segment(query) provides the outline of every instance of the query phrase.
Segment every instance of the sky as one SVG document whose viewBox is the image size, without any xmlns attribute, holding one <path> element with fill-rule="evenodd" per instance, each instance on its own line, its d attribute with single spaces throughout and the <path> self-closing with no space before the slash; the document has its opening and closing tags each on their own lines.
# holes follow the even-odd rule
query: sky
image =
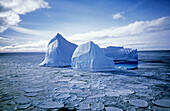
<svg viewBox="0 0 170 111">
<path fill-rule="evenodd" d="M 78 45 L 90 41 L 92 41 L 97 44 L 102 48 L 109 46 L 123 46 L 126 48 L 131 48 L 141 50 L 170 50 L 170 0 L 0 0 L 0 52 L 42 52 L 46 51 L 47 45 L 50 40 L 58 33 L 62 34 L 67 40 Z"/>
</svg>

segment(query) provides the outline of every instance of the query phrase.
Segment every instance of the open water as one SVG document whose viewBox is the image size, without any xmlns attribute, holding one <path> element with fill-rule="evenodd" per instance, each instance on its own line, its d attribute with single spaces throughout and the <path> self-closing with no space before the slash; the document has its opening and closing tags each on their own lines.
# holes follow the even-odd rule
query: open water
<svg viewBox="0 0 170 111">
<path fill-rule="evenodd" d="M 96 110 L 105 111 L 146 111 L 170 111 L 170 51 L 142 51 L 138 53 L 139 55 L 139 60 L 138 64 L 116 64 L 116 67 L 120 69 L 110 72 L 92 72 L 76 71 L 69 68 L 47 67 L 40 67 L 39 65 L 44 57 L 44 53 L 0 53 L 0 111 L 14 111 L 18 110 L 41 111 L 51 111 L 64 110 L 93 111 L 98 111 Z"/>
</svg>

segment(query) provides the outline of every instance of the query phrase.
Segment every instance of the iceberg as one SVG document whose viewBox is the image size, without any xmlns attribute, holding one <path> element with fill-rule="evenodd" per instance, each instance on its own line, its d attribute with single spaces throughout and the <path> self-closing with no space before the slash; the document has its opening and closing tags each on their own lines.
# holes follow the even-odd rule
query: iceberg
<svg viewBox="0 0 170 111">
<path fill-rule="evenodd" d="M 73 69 L 79 70 L 90 71 L 111 71 L 115 70 L 114 66 L 114 62 L 105 56 L 105 54 L 98 45 L 94 44 L 91 40 L 90 42 L 88 42 L 84 44 L 79 45 L 74 52 L 71 61 L 72 59 L 72 61 L 71 65 Z"/>
<path fill-rule="evenodd" d="M 119 61 L 123 62 L 121 61 L 126 62 L 137 62 L 138 60 L 138 56 L 137 49 L 134 50 L 130 48 L 118 47 L 110 46 L 106 48 L 102 48 L 102 49 L 104 52 L 106 57 L 110 58 L 111 59 L 116 62 L 118 61 L 121 62 Z"/>
<path fill-rule="evenodd" d="M 70 66 L 71 64 L 71 58 L 73 53 L 77 47 L 77 45 L 70 42 L 66 40 L 63 36 L 58 33 L 49 43 L 47 49 L 45 56 L 45 58 L 42 63 L 38 64 L 41 66 Z"/>
<path fill-rule="evenodd" d="M 138 59 L 138 53 L 137 49 L 125 48 L 126 52 L 128 56 L 127 59 L 128 57 L 127 61 L 136 61 L 137 63 Z"/>
</svg>

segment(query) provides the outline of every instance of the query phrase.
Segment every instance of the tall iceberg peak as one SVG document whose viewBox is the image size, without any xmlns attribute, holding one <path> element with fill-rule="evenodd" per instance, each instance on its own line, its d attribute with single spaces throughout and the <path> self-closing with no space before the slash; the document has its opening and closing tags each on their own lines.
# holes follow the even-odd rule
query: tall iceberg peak
<svg viewBox="0 0 170 111">
<path fill-rule="evenodd" d="M 66 40 L 63 36 L 58 33 L 55 37 L 51 39 L 47 47 L 47 51 L 46 52 L 44 61 L 39 65 L 42 66 L 70 66 L 71 64 L 71 59 L 72 55 L 75 50 L 77 46 L 77 45 L 70 42 Z"/>
<path fill-rule="evenodd" d="M 88 42 L 84 44 L 79 45 L 73 54 L 72 58 L 72 62 L 71 64 L 72 68 L 77 70 L 94 71 L 111 71 L 115 70 L 114 67 L 114 62 L 105 56 L 105 54 L 98 45 L 94 44 L 91 40 L 90 42 Z"/>
</svg>

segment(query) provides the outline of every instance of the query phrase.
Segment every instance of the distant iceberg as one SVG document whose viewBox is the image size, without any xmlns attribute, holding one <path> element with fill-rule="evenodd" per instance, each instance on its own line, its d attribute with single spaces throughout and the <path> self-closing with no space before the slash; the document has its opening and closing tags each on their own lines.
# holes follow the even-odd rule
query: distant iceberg
<svg viewBox="0 0 170 111">
<path fill-rule="evenodd" d="M 88 42 L 84 44 L 79 45 L 73 54 L 72 59 L 71 58 L 72 62 L 71 65 L 73 69 L 79 70 L 92 71 L 111 71 L 115 70 L 115 66 L 113 61 L 105 56 L 105 54 L 98 45 L 94 44 L 91 40 L 90 42 Z"/>
<path fill-rule="evenodd" d="M 118 47 L 110 46 L 106 48 L 102 48 L 102 49 L 104 52 L 106 57 L 110 58 L 111 59 L 116 62 L 137 62 L 138 60 L 138 54 L 137 49 L 134 50 L 130 48 Z"/>
<path fill-rule="evenodd" d="M 77 46 L 76 44 L 71 43 L 64 38 L 63 37 L 63 36 L 58 33 L 53 39 L 52 38 L 48 45 L 47 51 L 46 52 L 44 61 L 41 64 L 40 62 L 40 66 L 70 66 L 71 64 L 71 59 L 72 55 L 75 50 Z"/>
</svg>

